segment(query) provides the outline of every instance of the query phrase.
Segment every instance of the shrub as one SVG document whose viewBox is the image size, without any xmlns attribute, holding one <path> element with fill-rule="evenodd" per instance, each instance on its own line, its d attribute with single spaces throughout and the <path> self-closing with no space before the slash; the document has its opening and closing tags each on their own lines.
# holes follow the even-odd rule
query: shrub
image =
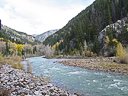
<svg viewBox="0 0 128 96">
<path fill-rule="evenodd" d="M 116 50 L 114 49 L 110 51 L 108 55 L 108 57 L 112 57 L 116 55 Z"/>
<path fill-rule="evenodd" d="M 85 53 L 85 54 L 87 57 L 91 57 L 93 54 L 94 53 L 89 50 L 88 49 Z"/>
<path fill-rule="evenodd" d="M 0 63 L 0 68 L 1 70 L 2 66 Z"/>
<path fill-rule="evenodd" d="M 13 56 L 12 59 L 17 62 L 22 61 L 22 58 L 19 56 Z"/>
<path fill-rule="evenodd" d="M 128 59 L 127 61 L 128 57 L 125 47 L 124 49 L 121 43 L 118 43 L 117 46 L 116 51 L 117 49 L 116 57 L 117 55 L 117 59 L 121 62 L 119 63 L 126 63 L 127 65 L 128 61 Z"/>
<path fill-rule="evenodd" d="M 19 62 L 18 63 L 14 64 L 16 63 L 11 64 L 11 66 L 12 68 L 24 70 L 24 66 Z"/>
<path fill-rule="evenodd" d="M 7 63 L 11 65 L 12 68 L 24 70 L 24 66 L 20 63 L 22 60 L 23 59 L 19 56 L 14 56 L 8 60 L 6 60 L 11 62 L 10 64 L 9 62 Z"/>
<path fill-rule="evenodd" d="M 3 64 L 4 63 L 4 59 L 1 53 L 0 54 L 0 64 Z"/>
<path fill-rule="evenodd" d="M 3 57 L 1 53 L 0 54 L 0 68 L 2 68 L 2 64 L 10 64 L 12 68 L 14 68 L 24 70 L 24 66 L 20 63 L 22 60 L 22 58 L 18 56 L 12 56 L 14 57 L 7 56 L 9 57 Z"/>
</svg>

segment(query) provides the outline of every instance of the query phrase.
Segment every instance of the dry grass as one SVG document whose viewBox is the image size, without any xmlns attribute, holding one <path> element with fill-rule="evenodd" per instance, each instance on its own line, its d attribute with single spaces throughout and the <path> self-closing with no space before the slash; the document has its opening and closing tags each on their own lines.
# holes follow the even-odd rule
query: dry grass
<svg viewBox="0 0 128 96">
<path fill-rule="evenodd" d="M 24 66 L 19 62 L 15 64 L 12 64 L 11 66 L 12 68 L 24 70 Z"/>
<path fill-rule="evenodd" d="M 51 81 L 50 77 L 46 77 L 48 78 L 43 78 L 43 81 L 49 83 Z"/>
<path fill-rule="evenodd" d="M 51 78 L 49 77 L 44 78 L 42 74 L 40 77 L 41 82 L 42 81 L 48 83 L 51 81 Z"/>
<path fill-rule="evenodd" d="M 124 73 L 128 74 L 128 64 L 120 64 L 113 62 L 101 62 L 98 64 L 104 68 L 104 69 L 108 69 L 108 70 L 113 72 L 114 70 L 114 72 L 123 73 L 124 75 Z"/>
<path fill-rule="evenodd" d="M 0 68 L 2 67 L 2 64 L 10 64 L 12 68 L 24 70 L 24 66 L 20 63 L 22 60 L 23 59 L 19 56 L 17 56 L 9 57 L 11 56 L 5 57 L 4 58 L 0 52 L 0 65 L 1 63 Z"/>
<path fill-rule="evenodd" d="M 3 64 L 4 62 L 4 57 L 3 59 L 1 52 L 0 55 L 0 64 Z"/>
<path fill-rule="evenodd" d="M 89 50 L 88 49 L 85 53 L 86 56 L 88 57 L 92 57 L 93 56 L 93 52 L 92 52 Z"/>
<path fill-rule="evenodd" d="M 0 65 L 0 70 L 2 67 L 2 65 Z"/>
<path fill-rule="evenodd" d="M 125 47 L 124 49 L 121 43 L 118 43 L 116 50 L 117 49 L 116 57 L 117 55 L 117 60 L 121 63 L 128 64 L 128 57 Z"/>
</svg>

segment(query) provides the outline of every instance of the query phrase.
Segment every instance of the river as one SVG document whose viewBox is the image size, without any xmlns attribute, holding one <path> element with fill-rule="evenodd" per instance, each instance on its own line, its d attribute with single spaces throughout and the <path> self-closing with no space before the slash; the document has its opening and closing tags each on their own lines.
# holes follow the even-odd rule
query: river
<svg viewBox="0 0 128 96">
<path fill-rule="evenodd" d="M 82 94 L 84 96 L 128 96 L 128 76 L 121 75 L 117 74 L 111 74 L 103 72 L 89 70 L 76 67 L 68 66 L 66 66 L 62 64 L 57 63 L 54 61 L 59 61 L 64 60 L 66 59 L 48 59 L 40 57 L 33 57 L 31 58 L 27 58 L 31 63 L 32 61 L 33 74 L 38 75 L 36 76 L 40 76 L 43 74 L 44 77 L 50 77 L 51 81 L 52 84 L 54 85 L 62 88 L 69 91 L 69 92 Z M 23 63 L 25 66 L 26 68 L 26 64 L 24 61 Z"/>
</svg>

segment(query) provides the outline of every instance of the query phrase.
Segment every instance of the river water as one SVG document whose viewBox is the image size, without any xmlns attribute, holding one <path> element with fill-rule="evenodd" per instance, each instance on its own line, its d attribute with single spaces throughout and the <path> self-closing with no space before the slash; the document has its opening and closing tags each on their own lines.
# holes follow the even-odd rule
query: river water
<svg viewBox="0 0 128 96">
<path fill-rule="evenodd" d="M 44 77 L 50 77 L 51 81 L 52 84 L 54 85 L 62 88 L 69 91 L 69 92 L 82 94 L 84 96 L 128 96 L 128 76 L 121 75 L 117 74 L 111 74 L 103 72 L 89 70 L 76 67 L 68 66 L 66 66 L 62 64 L 57 63 L 54 61 L 61 61 L 66 59 L 48 59 L 40 57 L 33 57 L 31 58 L 27 58 L 31 63 L 32 61 L 33 74 L 40 76 L 43 74 Z M 23 63 L 25 66 L 26 68 L 26 64 L 24 61 Z"/>
</svg>

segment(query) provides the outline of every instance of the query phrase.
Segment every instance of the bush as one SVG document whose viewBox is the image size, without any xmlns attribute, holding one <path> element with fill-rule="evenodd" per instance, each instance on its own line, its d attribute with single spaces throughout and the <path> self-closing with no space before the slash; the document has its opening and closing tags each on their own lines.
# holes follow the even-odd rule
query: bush
<svg viewBox="0 0 128 96">
<path fill-rule="evenodd" d="M 23 59 L 19 56 L 13 56 L 13 57 L 7 60 L 8 61 L 9 61 L 7 64 L 10 64 L 12 68 L 24 70 L 24 66 L 20 63 L 22 60 Z M 9 62 L 10 62 L 11 63 L 9 63 Z"/>
<path fill-rule="evenodd" d="M 0 68 L 1 70 L 2 66 L 0 63 Z"/>
<path fill-rule="evenodd" d="M 125 47 L 124 49 L 121 43 L 118 43 L 117 45 L 117 49 L 116 49 L 117 51 L 116 55 L 117 59 L 121 62 L 119 63 L 123 63 L 128 64 L 128 59 L 127 61 L 128 57 Z"/>
<path fill-rule="evenodd" d="M 12 64 L 11 66 L 12 68 L 24 70 L 24 66 L 19 62 L 15 64 Z"/>
<path fill-rule="evenodd" d="M 12 56 L 14 57 L 7 56 L 9 57 L 3 57 L 1 53 L 0 54 L 0 68 L 2 68 L 2 64 L 10 64 L 12 68 L 24 70 L 24 66 L 20 63 L 22 60 L 22 58 L 18 56 Z"/>
<path fill-rule="evenodd" d="M 4 59 L 1 53 L 0 54 L 0 64 L 3 64 L 4 63 Z"/>
<path fill-rule="evenodd" d="M 112 57 L 116 55 L 116 50 L 111 50 L 113 51 L 109 52 L 108 57 Z"/>
<path fill-rule="evenodd" d="M 89 50 L 88 49 L 85 53 L 85 56 L 90 57 L 92 57 L 93 56 L 93 52 L 92 52 Z"/>
</svg>

